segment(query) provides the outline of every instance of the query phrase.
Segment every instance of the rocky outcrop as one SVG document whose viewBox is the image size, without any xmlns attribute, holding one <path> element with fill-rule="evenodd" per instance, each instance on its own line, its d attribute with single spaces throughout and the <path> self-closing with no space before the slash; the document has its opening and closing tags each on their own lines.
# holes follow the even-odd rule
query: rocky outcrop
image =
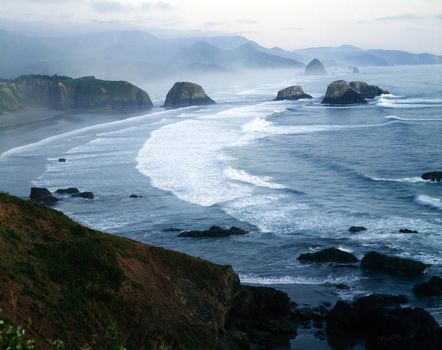
<svg viewBox="0 0 442 350">
<path fill-rule="evenodd" d="M 273 100 L 275 101 L 288 100 L 311 99 L 312 99 L 312 96 L 308 94 L 305 94 L 301 86 L 297 85 L 280 90 L 277 95 L 277 97 Z"/>
<path fill-rule="evenodd" d="M 78 192 L 71 194 L 72 199 L 73 198 L 79 198 L 90 199 L 94 199 L 95 196 L 94 195 L 92 192 Z"/>
<path fill-rule="evenodd" d="M 309 253 L 301 254 L 297 259 L 303 262 L 318 262 L 322 263 L 326 262 L 345 263 L 354 263 L 359 260 L 352 254 L 342 250 L 335 248 L 327 248 L 314 253 Z"/>
<path fill-rule="evenodd" d="M 297 333 L 291 315 L 290 300 L 285 293 L 269 288 L 256 288 L 241 285 L 239 279 L 230 266 L 217 265 L 202 259 L 93 230 L 76 223 L 60 212 L 0 192 L 0 319 L 6 319 L 25 329 L 26 336 L 34 339 L 39 349 L 51 348 L 52 339 L 61 339 L 65 344 L 65 349 L 115 349 L 121 346 L 127 349 L 163 349 L 196 350 L 219 349 L 231 350 L 244 349 L 264 349 L 281 342 L 286 343 Z"/>
<path fill-rule="evenodd" d="M 400 228 L 399 233 L 411 234 L 415 234 L 420 233 L 416 230 L 413 230 L 405 228 L 402 229 L 401 230 Z"/>
<path fill-rule="evenodd" d="M 362 226 L 352 226 L 349 228 L 349 232 L 353 233 L 357 233 L 362 232 L 367 230 L 368 229 Z"/>
<path fill-rule="evenodd" d="M 366 269 L 371 269 L 381 271 L 402 277 L 418 276 L 422 274 L 430 265 L 417 261 L 409 259 L 385 255 L 372 251 L 364 255 L 363 259 L 361 261 L 361 268 Z"/>
<path fill-rule="evenodd" d="M 434 182 L 442 182 L 442 171 L 435 171 L 433 172 L 429 172 L 422 174 L 421 178 L 424 180 L 426 180 Z"/>
<path fill-rule="evenodd" d="M 361 81 L 353 81 L 349 83 L 352 88 L 359 93 L 365 98 L 368 99 L 372 99 L 383 94 L 389 94 L 389 92 L 385 90 L 383 90 L 377 86 L 375 85 L 370 85 L 365 82 Z"/>
<path fill-rule="evenodd" d="M 324 98 L 322 104 L 342 105 L 355 104 L 366 104 L 367 100 L 360 94 L 352 88 L 348 82 L 343 80 L 339 80 L 331 83 L 328 87 Z"/>
<path fill-rule="evenodd" d="M 308 75 L 326 75 L 327 73 L 325 68 L 321 61 L 315 58 L 308 63 L 305 69 L 305 74 Z"/>
<path fill-rule="evenodd" d="M 427 296 L 442 296 L 442 278 L 437 276 L 433 276 L 429 281 L 423 283 L 417 284 L 414 286 L 412 292 L 415 294 Z"/>
<path fill-rule="evenodd" d="M 434 350 L 442 348 L 442 329 L 430 314 L 421 308 L 403 308 L 399 305 L 407 302 L 406 297 L 398 296 L 373 295 L 357 299 L 352 303 L 338 301 L 333 309 L 326 316 L 327 325 L 328 341 L 333 348 L 351 348 L 359 342 L 364 341 L 367 349 L 382 350 L 406 350 L 429 349 Z M 335 347 L 338 343 L 339 341 L 341 346 Z"/>
<path fill-rule="evenodd" d="M 57 194 L 67 194 L 71 195 L 73 194 L 80 193 L 80 190 L 77 188 L 66 188 L 62 189 L 58 189 L 54 192 Z"/>
<path fill-rule="evenodd" d="M 58 199 L 52 195 L 50 191 L 46 188 L 44 188 L 32 187 L 31 189 L 30 198 L 31 200 L 41 204 L 51 206 L 57 203 Z"/>
<path fill-rule="evenodd" d="M 179 234 L 179 237 L 188 237 L 203 238 L 226 237 L 233 235 L 243 235 L 248 234 L 248 231 L 233 226 L 230 228 L 225 229 L 215 225 L 206 230 L 200 231 L 186 231 Z"/>
<path fill-rule="evenodd" d="M 176 82 L 168 93 L 164 105 L 164 107 L 170 108 L 192 106 L 197 105 L 209 105 L 216 103 L 209 97 L 208 97 L 203 88 L 199 85 L 194 83 L 186 82 Z"/>
<path fill-rule="evenodd" d="M 13 80 L 4 81 L 0 82 L 0 112 L 8 112 L 20 110 L 29 107 L 42 107 L 59 110 L 78 109 L 112 109 L 135 108 L 144 109 L 151 108 L 153 105 L 147 93 L 139 88 L 125 81 L 115 81 L 99 80 L 92 76 L 73 79 L 69 77 L 60 76 L 32 75 L 25 75 Z"/>
</svg>

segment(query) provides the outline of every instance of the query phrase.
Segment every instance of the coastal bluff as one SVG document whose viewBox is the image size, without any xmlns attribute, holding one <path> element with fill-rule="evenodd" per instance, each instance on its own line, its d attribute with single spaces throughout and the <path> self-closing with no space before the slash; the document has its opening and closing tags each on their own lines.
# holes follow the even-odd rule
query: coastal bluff
<svg viewBox="0 0 442 350">
<path fill-rule="evenodd" d="M 96 79 L 93 75 L 74 79 L 66 76 L 52 75 L 54 76 L 42 75 L 24 75 L 12 80 L 0 80 L 0 113 L 20 111 L 30 107 L 37 107 L 58 110 L 83 109 L 148 109 L 153 107 L 150 97 L 145 91 L 126 81 L 113 81 Z"/>
</svg>

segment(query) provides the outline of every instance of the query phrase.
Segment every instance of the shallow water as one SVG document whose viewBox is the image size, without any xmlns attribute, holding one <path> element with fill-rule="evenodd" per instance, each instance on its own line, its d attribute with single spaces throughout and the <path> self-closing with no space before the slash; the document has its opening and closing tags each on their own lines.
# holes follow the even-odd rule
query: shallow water
<svg viewBox="0 0 442 350">
<path fill-rule="evenodd" d="M 307 78 L 294 75 L 292 79 L 259 82 L 252 86 L 245 83 L 220 86 L 210 92 L 219 104 L 202 108 L 195 107 L 170 111 L 157 111 L 151 114 L 91 127 L 50 138 L 34 144 L 8 151 L 0 156 L 1 189 L 22 196 L 28 195 L 30 184 L 54 189 L 73 186 L 96 193 L 96 200 L 67 199 L 56 206 L 75 219 L 90 226 L 145 242 L 168 247 L 220 263 L 232 265 L 243 282 L 308 288 L 323 288 L 327 293 L 343 298 L 370 292 L 408 293 L 412 304 L 426 307 L 438 320 L 442 322 L 442 301 L 438 300 L 413 298 L 411 292 L 412 285 L 442 271 L 442 184 L 425 182 L 419 178 L 423 172 L 442 169 L 442 69 L 438 66 L 365 68 L 363 74 Z M 361 271 L 359 267 L 301 264 L 295 259 L 301 252 L 333 246 L 355 253 L 360 259 L 369 250 L 418 259 L 433 265 L 425 277 L 414 279 L 397 279 L 386 275 Z M 348 80 L 363 80 L 374 83 L 391 92 L 363 106 L 333 107 L 322 106 L 320 102 L 328 83 L 341 78 Z M 214 224 L 225 226 L 236 225 L 250 230 L 250 235 L 220 239 L 201 239 L 177 238 L 175 233 L 163 232 L 164 228 L 204 229 Z M 306 92 L 316 97 L 312 101 L 270 102 L 278 90 L 294 83 L 300 83 Z M 349 234 L 348 228 L 353 225 L 364 225 L 368 230 L 356 235 Z M 347 291 L 339 291 L 329 285 L 343 282 L 352 288 Z M 420 234 L 399 234 L 399 228 L 417 229 Z M 144 198 L 128 199 L 133 192 Z M 59 157 L 67 158 L 67 163 L 57 163 Z M 47 164 L 43 171 L 38 167 Z"/>
</svg>

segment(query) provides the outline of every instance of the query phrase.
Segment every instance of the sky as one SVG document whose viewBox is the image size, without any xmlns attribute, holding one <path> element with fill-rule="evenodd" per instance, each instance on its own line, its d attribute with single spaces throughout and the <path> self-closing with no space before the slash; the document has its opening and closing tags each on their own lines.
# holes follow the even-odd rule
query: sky
<svg viewBox="0 0 442 350">
<path fill-rule="evenodd" d="M 279 47 L 290 50 L 308 47 L 331 46 L 350 44 L 365 48 L 401 49 L 413 52 L 428 52 L 442 54 L 442 0 L 236 0 L 163 0 L 159 1 L 143 0 L 0 0 L 0 29 L 27 31 L 35 34 L 60 35 L 70 31 L 97 31 L 139 29 L 149 31 L 160 36 L 172 36 L 238 34 L 256 41 L 266 47 Z"/>
</svg>

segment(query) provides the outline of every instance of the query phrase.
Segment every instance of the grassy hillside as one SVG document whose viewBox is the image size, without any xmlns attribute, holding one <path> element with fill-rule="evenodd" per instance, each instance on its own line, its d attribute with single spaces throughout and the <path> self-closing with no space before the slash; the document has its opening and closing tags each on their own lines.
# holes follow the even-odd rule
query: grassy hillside
<svg viewBox="0 0 442 350">
<path fill-rule="evenodd" d="M 89 229 L 73 221 L 60 212 L 5 194 L 0 195 L 0 318 L 13 325 L 22 327 L 29 338 L 34 339 L 39 348 L 50 349 L 54 340 L 62 340 L 67 349 L 110 349 L 117 343 L 128 349 L 219 349 L 237 349 L 237 338 L 248 345 L 254 327 L 258 327 L 261 338 L 268 332 L 278 335 L 278 323 L 275 319 L 283 319 L 283 333 L 287 333 L 287 318 L 289 310 L 289 299 L 285 294 L 268 288 L 241 287 L 237 276 L 229 266 L 222 266 L 169 250 L 154 247 Z M 250 316 L 254 324 L 250 326 L 249 309 L 260 316 Z M 290 330 L 285 336 L 293 337 Z"/>
</svg>

